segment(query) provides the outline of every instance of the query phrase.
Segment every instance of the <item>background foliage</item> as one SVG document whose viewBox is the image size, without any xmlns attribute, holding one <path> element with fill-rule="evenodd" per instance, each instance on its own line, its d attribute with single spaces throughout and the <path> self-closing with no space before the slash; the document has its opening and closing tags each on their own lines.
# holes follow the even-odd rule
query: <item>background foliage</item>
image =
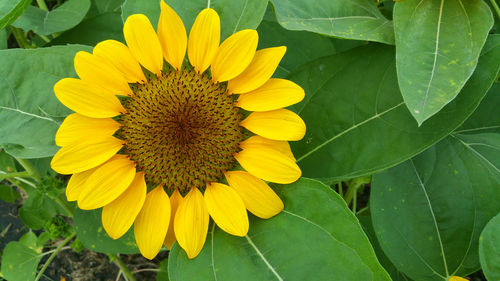
<svg viewBox="0 0 500 281">
<path fill-rule="evenodd" d="M 495 0 L 404 0 L 399 2 L 363 0 L 216 0 L 165 0 L 180 15 L 188 31 L 199 11 L 208 6 L 216 10 L 221 17 L 221 40 L 241 29 L 258 29 L 259 48 L 286 45 L 288 51 L 274 75 L 297 82 L 307 92 L 304 101 L 292 107 L 307 123 L 307 133 L 303 140 L 292 144 L 292 148 L 305 177 L 293 184 L 272 186 L 285 203 L 285 211 L 271 219 L 263 220 L 250 216 L 250 233 L 244 238 L 230 236 L 211 223 L 206 244 L 199 256 L 190 261 L 176 243 L 166 259 L 151 266 L 158 280 L 332 280 L 447 280 L 453 275 L 465 277 L 481 269 L 488 280 L 500 280 L 500 86 L 498 80 L 500 65 L 500 10 Z M 107 255 L 108 262 L 115 263 L 124 279 L 134 280 L 134 275 L 123 262 L 123 258 L 138 252 L 131 230 L 119 240 L 110 239 L 101 226 L 100 211 L 83 211 L 65 200 L 64 190 L 67 179 L 49 170 L 50 157 L 59 149 L 54 142 L 55 132 L 69 111 L 54 97 L 53 84 L 61 78 L 74 77 L 73 58 L 77 51 L 88 50 L 102 40 L 113 39 L 123 42 L 122 24 L 130 14 L 144 13 L 156 27 L 160 11 L 160 0 L 10 0 L 0 2 L 0 198 L 2 206 L 18 206 L 17 215 L 24 225 L 13 236 L 10 218 L 0 216 L 1 281 L 52 280 L 45 272 L 52 260 L 63 250 L 80 251 L 84 248 Z M 470 276 L 485 281 L 477 274 Z"/>
</svg>

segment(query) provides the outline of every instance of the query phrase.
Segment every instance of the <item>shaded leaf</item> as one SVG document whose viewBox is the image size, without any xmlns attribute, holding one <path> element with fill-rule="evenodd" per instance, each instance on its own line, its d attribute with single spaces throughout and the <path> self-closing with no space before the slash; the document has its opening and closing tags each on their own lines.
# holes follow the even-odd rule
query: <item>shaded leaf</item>
<svg viewBox="0 0 500 281">
<path fill-rule="evenodd" d="M 294 107 L 307 124 L 307 133 L 302 141 L 292 143 L 292 148 L 305 177 L 339 180 L 367 175 L 385 169 L 412 157 L 435 143 L 459 126 L 475 109 L 495 79 L 500 66 L 500 36 L 494 35 L 487 43 L 476 70 L 456 99 L 423 125 L 418 127 L 405 105 L 397 85 L 393 48 L 380 45 L 370 45 L 347 52 L 317 60 L 300 68 L 289 77 L 305 89 L 306 99 Z"/>
<path fill-rule="evenodd" d="M 4 29 L 8 25 L 15 21 L 28 7 L 33 0 L 11 0 L 7 1 L 0 1 L 0 30 Z"/>
<path fill-rule="evenodd" d="M 477 130 L 453 134 L 414 158 L 373 177 L 370 202 L 374 228 L 384 251 L 397 268 L 415 280 L 446 280 L 451 275 L 465 276 L 479 269 L 478 248 L 479 234 L 487 222 L 500 211 L 500 131 L 483 133 L 479 126 Z M 500 105 L 499 87 L 494 87 L 487 96 L 493 96 L 496 106 Z M 477 112 L 488 114 L 481 108 L 490 106 L 483 102 Z"/>
<path fill-rule="evenodd" d="M 277 23 L 272 21 L 263 20 L 257 30 L 259 34 L 259 49 L 270 47 L 274 47 L 282 45 L 287 47 L 286 53 L 273 76 L 274 77 L 284 77 L 290 74 L 294 69 L 303 64 L 314 60 L 318 58 L 335 54 L 347 49 L 353 48 L 363 43 L 358 41 L 335 39 L 322 36 L 311 32 L 301 31 L 294 31 L 286 30 Z"/>
<path fill-rule="evenodd" d="M 15 202 L 17 198 L 21 197 L 20 196 L 14 189 L 12 186 L 9 186 L 4 184 L 0 184 L 0 200 L 2 200 L 6 202 L 11 203 Z"/>
<path fill-rule="evenodd" d="M 133 234 L 133 228 L 130 228 L 126 234 L 117 240 L 114 240 L 108 236 L 103 227 L 101 221 L 101 215 L 102 209 L 87 211 L 77 209 L 74 214 L 74 224 L 77 235 L 78 238 L 85 247 L 93 251 L 111 254 L 132 254 L 139 253 Z"/>
<path fill-rule="evenodd" d="M 93 46 L 102 41 L 110 39 L 116 40 L 125 43 L 123 35 L 123 25 L 120 13 L 118 12 L 107 12 L 87 18 L 75 27 L 65 32 L 50 42 L 51 46 L 52 45 L 79 44 Z"/>
<path fill-rule="evenodd" d="M 267 221 L 251 216 L 250 229 L 246 237 L 231 236 L 212 224 L 204 247 L 200 255 L 190 261 L 183 250 L 175 243 L 169 257 L 169 275 L 172 280 L 180 281 L 185 280 L 331 280 L 332 275 L 342 281 L 354 280 L 391 280 L 378 262 L 372 248 L 357 219 L 347 207 L 342 198 L 328 187 L 316 181 L 308 179 L 301 179 L 295 183 L 276 187 L 285 205 L 285 211 Z"/>
<path fill-rule="evenodd" d="M 15 241 L 8 243 L 3 251 L 2 257 L 1 270 L 3 277 L 10 281 L 19 281 L 34 280 L 37 270 L 38 265 L 42 257 L 39 253 L 34 250 L 27 245 L 28 242 L 26 237 L 24 243 Z M 35 235 L 31 232 L 29 232 L 20 239 L 23 239 L 27 235 Z"/>
<path fill-rule="evenodd" d="M 48 11 L 43 10 L 34 6 L 29 6 L 25 13 L 12 24 L 14 26 L 22 29 L 29 32 L 31 30 L 37 34 L 42 35 L 48 35 L 67 30 L 75 26 L 82 21 L 89 9 L 91 4 L 90 0 L 70 0 L 65 2 L 54 10 Z"/>
<path fill-rule="evenodd" d="M 335 1 L 323 0 L 297 1 L 291 0 L 271 0 L 279 22 L 284 28 L 292 30 L 305 30 L 329 36 L 351 39 L 374 41 L 390 44 L 394 44 L 394 33 L 392 21 L 387 20 L 379 11 L 374 1 L 364 0 L 339 0 Z"/>
<path fill-rule="evenodd" d="M 500 280 L 500 214 L 491 219 L 482 232 L 480 237 L 479 244 L 479 254 L 482 268 L 483 272 L 488 280 Z"/>
<path fill-rule="evenodd" d="M 396 58 L 399 84 L 406 104 L 414 118 L 420 124 L 438 112 L 458 94 L 475 69 L 481 49 L 493 24 L 493 18 L 490 8 L 481 0 L 459 1 L 410 0 L 398 2 L 395 6 L 394 20 L 396 39 Z"/>
<path fill-rule="evenodd" d="M 71 111 L 62 105 L 56 98 L 53 91 L 53 85 L 59 80 L 65 77 L 76 77 L 73 66 L 73 59 L 76 52 L 82 50 L 90 50 L 85 46 L 74 45 L 72 46 L 62 46 L 30 50 L 18 49 L 0 50 L 0 92 L 6 93 L 0 96 L 0 145 L 11 155 L 21 158 L 39 158 L 52 156 L 58 149 L 54 141 L 55 133 L 63 117 L 67 116 Z"/>
</svg>

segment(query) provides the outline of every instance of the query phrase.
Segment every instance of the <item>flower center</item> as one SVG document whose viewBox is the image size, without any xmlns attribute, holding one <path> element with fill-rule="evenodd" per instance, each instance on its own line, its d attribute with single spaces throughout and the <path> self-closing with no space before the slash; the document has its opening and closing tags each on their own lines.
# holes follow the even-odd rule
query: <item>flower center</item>
<svg viewBox="0 0 500 281">
<path fill-rule="evenodd" d="M 176 188 L 182 192 L 188 191 L 192 188 L 204 188 L 207 182 L 216 181 L 222 177 L 224 172 L 234 167 L 235 160 L 233 154 L 239 151 L 239 143 L 244 139 L 243 131 L 239 124 L 242 118 L 239 108 L 235 107 L 232 96 L 227 94 L 227 90 L 224 84 L 212 83 L 207 75 L 201 75 L 192 70 L 172 71 L 157 77 L 152 77 L 147 84 L 139 84 L 134 90 L 135 96 L 125 101 L 124 106 L 127 111 L 119 120 L 122 126 L 117 135 L 126 142 L 123 153 L 128 154 L 137 165 L 137 170 L 145 172 L 146 181 L 156 185 L 163 184 L 170 189 Z"/>
</svg>

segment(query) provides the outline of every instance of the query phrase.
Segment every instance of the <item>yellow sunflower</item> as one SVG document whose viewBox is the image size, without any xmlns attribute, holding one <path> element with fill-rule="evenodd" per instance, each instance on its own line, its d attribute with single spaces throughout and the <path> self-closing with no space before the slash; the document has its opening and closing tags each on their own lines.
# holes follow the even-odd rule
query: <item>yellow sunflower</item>
<svg viewBox="0 0 500 281">
<path fill-rule="evenodd" d="M 102 221 L 105 231 L 114 239 L 121 237 L 133 225 L 137 244 L 143 256 L 150 259 L 155 257 L 164 244 L 169 249 L 176 240 L 190 258 L 196 257 L 205 243 L 210 216 L 221 229 L 232 235 L 245 236 L 249 228 L 247 210 L 258 217 L 266 219 L 278 214 L 283 208 L 283 203 L 265 181 L 287 184 L 295 181 L 302 175 L 287 141 L 302 140 L 306 129 L 304 122 L 297 114 L 283 108 L 303 100 L 304 90 L 289 80 L 270 78 L 284 55 L 286 46 L 256 50 L 259 36 L 255 30 L 242 30 L 230 36 L 220 45 L 220 18 L 213 9 L 207 8 L 199 13 L 188 36 L 181 20 L 174 10 L 162 1 L 157 33 L 153 28 L 147 17 L 141 14 L 129 16 L 124 25 L 124 37 L 127 45 L 111 40 L 101 42 L 94 47 L 93 53 L 77 52 L 74 61 L 75 69 L 80 79 L 64 78 L 53 87 L 57 98 L 66 106 L 76 112 L 65 118 L 56 135 L 56 144 L 62 147 L 53 158 L 50 166 L 60 174 L 72 174 L 66 190 L 67 199 L 78 203 L 79 209 L 88 210 L 102 208 Z M 218 183 L 226 178 L 228 184 Z M 186 50 L 189 63 L 185 61 Z"/>
</svg>

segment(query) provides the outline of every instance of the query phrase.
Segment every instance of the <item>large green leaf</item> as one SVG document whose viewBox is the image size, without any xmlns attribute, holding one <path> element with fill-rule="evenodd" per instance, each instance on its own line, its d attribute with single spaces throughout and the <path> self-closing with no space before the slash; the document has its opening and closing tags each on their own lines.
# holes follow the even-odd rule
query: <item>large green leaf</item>
<svg viewBox="0 0 500 281">
<path fill-rule="evenodd" d="M 2 255 L 1 271 L 6 280 L 13 281 L 19 281 L 34 280 L 38 265 L 43 256 L 40 253 L 41 248 L 36 246 L 36 235 L 31 232 L 28 232 L 21 238 L 19 242 L 13 241 L 6 245 Z"/>
<path fill-rule="evenodd" d="M 120 14 L 119 12 L 107 12 L 105 13 L 99 14 L 85 19 L 77 26 L 65 32 L 50 42 L 51 45 L 79 44 L 94 46 L 98 43 L 105 40 L 111 39 L 124 42 L 123 31 L 123 25 Z"/>
<path fill-rule="evenodd" d="M 50 11 L 46 11 L 33 6 L 29 6 L 25 13 L 12 24 L 14 26 L 22 29 L 29 32 L 31 30 L 37 34 L 42 35 L 48 35 L 67 30 L 75 26 L 82 21 L 89 9 L 91 4 L 90 0 L 69 0 L 64 3 L 55 9 Z"/>
<path fill-rule="evenodd" d="M 305 30 L 325 35 L 351 39 L 375 41 L 390 44 L 394 44 L 394 35 L 393 24 L 380 13 L 374 1 L 366 0 L 339 0 L 335 1 L 327 0 L 312 0 L 306 1 L 284 0 L 271 0 L 277 15 L 278 21 L 284 28 L 292 30 Z"/>
<path fill-rule="evenodd" d="M 394 20 L 396 39 L 396 58 L 399 84 L 406 104 L 414 118 L 420 124 L 438 112 L 458 94 L 475 69 L 481 49 L 493 24 L 492 12 L 483 0 L 408 0 L 396 3 L 394 13 Z"/>
<path fill-rule="evenodd" d="M 306 65 L 289 77 L 303 87 L 306 92 L 306 100 L 294 107 L 307 124 L 307 131 L 303 141 L 292 143 L 294 152 L 305 176 L 309 177 L 339 180 L 370 174 L 385 169 L 412 157 L 438 141 L 459 126 L 474 110 L 490 87 L 498 72 L 500 65 L 500 36 L 494 35 L 488 41 L 475 72 L 456 99 L 422 126 L 418 127 L 402 99 L 397 83 L 393 48 L 381 45 L 371 45 L 329 57 L 323 58 Z"/>
<path fill-rule="evenodd" d="M 314 60 L 318 58 L 335 54 L 347 49 L 353 48 L 360 45 L 361 41 L 346 40 L 330 38 L 311 32 L 301 31 L 294 31 L 286 30 L 277 23 L 273 21 L 263 20 L 257 30 L 259 34 L 259 48 L 273 47 L 283 45 L 287 47 L 286 53 L 273 76 L 276 77 L 284 77 L 290 74 L 294 69 L 303 64 Z"/>
<path fill-rule="evenodd" d="M 6 1 L 0 1 L 0 30 L 5 28 L 8 25 L 15 21 L 28 7 L 33 0 L 10 0 Z"/>
<path fill-rule="evenodd" d="M 71 46 L 62 46 L 30 50 L 16 49 L 0 50 L 0 93 L 0 120 L 0 145 L 11 155 L 21 158 L 38 158 L 52 156 L 58 149 L 54 141 L 54 136 L 62 118 L 71 112 L 56 99 L 53 90 L 54 85 L 60 78 L 76 76 L 73 67 L 73 59 L 76 52 L 80 50 L 89 50 L 88 47 L 77 45 Z"/>
<path fill-rule="evenodd" d="M 250 231 L 246 237 L 231 236 L 212 224 L 204 247 L 199 256 L 191 261 L 184 252 L 176 243 L 171 252 L 169 258 L 169 278 L 174 281 L 191 280 L 332 280 L 332 275 L 337 280 L 349 281 L 390 280 L 388 275 L 378 262 L 371 246 L 358 221 L 340 196 L 328 187 L 316 181 L 308 179 L 302 179 L 295 183 L 277 187 L 286 209 L 280 214 L 268 220 L 262 220 L 252 216 L 250 220 Z"/>
<path fill-rule="evenodd" d="M 179 0 L 166 0 L 165 2 L 174 9 L 181 18 L 185 26 L 187 31 L 189 31 L 195 19 L 199 12 L 208 7 L 214 9 L 219 14 L 221 22 L 221 40 L 222 40 L 237 31 L 245 29 L 256 29 L 263 18 L 267 6 L 268 0 L 220 0 L 216 1 L 204 0 L 193 0 L 189 1 Z M 135 13 L 141 13 L 146 14 L 155 28 L 159 19 L 160 9 L 160 0 L 126 0 L 122 8 L 122 18 L 124 22 L 128 16 Z"/>
<path fill-rule="evenodd" d="M 78 239 L 80 240 L 85 247 L 93 251 L 111 254 L 132 254 L 139 253 L 134 237 L 132 228 L 123 236 L 116 240 L 109 237 L 102 226 L 101 217 L 101 209 L 97 210 L 87 211 L 76 209 L 74 216 L 74 224 Z"/>
<path fill-rule="evenodd" d="M 397 268 L 415 280 L 444 280 L 453 275 L 465 276 L 479 269 L 478 248 L 479 234 L 487 222 L 500 211 L 500 135 L 500 130 L 484 132 L 482 125 L 473 130 L 460 133 L 454 133 L 423 153 L 387 171 L 373 177 L 370 201 L 373 223 L 377 236 L 384 251 Z M 494 102 L 497 109 L 500 105 L 500 87 L 497 86 L 490 91 L 487 98 L 477 110 L 493 119 L 500 119 L 483 108 Z"/>
<path fill-rule="evenodd" d="M 488 280 L 500 280 L 500 214 L 492 219 L 486 226 L 482 232 L 480 237 L 479 244 L 479 253 L 482 269 L 484 273 Z"/>
</svg>

